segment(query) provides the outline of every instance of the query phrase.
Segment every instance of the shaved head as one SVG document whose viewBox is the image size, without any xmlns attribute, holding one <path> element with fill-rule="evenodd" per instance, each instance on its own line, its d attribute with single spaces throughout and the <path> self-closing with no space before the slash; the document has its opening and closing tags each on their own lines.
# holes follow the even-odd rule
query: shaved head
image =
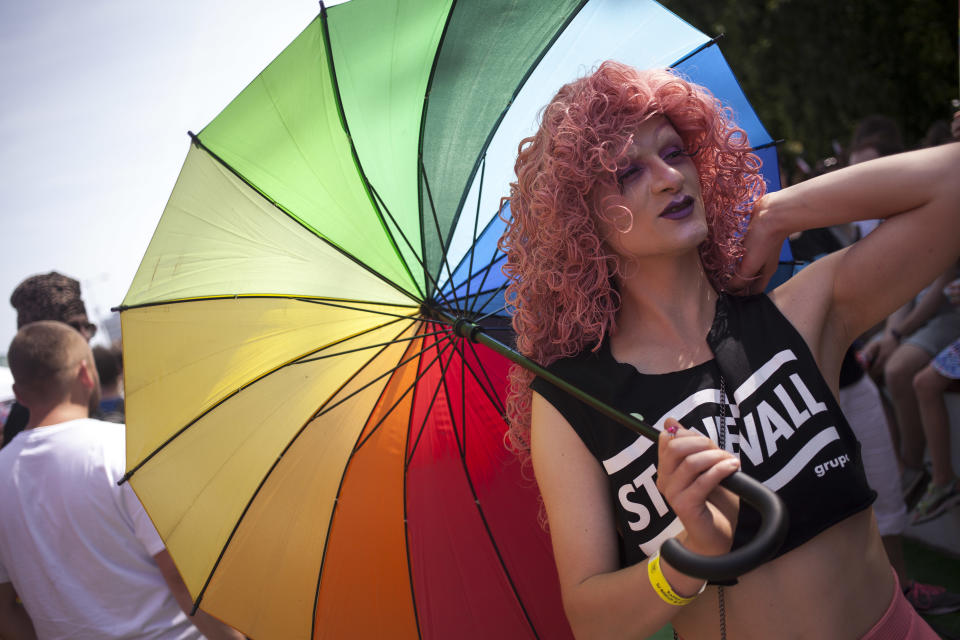
<svg viewBox="0 0 960 640">
<path fill-rule="evenodd" d="M 73 390 L 81 362 L 86 362 L 90 370 L 95 372 L 93 356 L 85 338 L 76 330 L 65 323 L 54 321 L 38 321 L 26 325 L 19 330 L 11 343 L 8 353 L 8 365 L 13 376 L 17 394 L 28 408 L 34 403 L 53 403 L 68 399 Z M 93 394 L 99 396 L 99 384 Z"/>
</svg>

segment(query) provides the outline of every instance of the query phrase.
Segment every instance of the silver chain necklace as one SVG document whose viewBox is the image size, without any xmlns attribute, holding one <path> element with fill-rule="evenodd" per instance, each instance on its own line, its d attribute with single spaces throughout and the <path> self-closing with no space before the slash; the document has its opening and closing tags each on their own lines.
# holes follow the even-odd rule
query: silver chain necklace
<svg viewBox="0 0 960 640">
<path fill-rule="evenodd" d="M 726 424 L 725 420 L 726 408 L 726 403 L 725 380 L 721 373 L 720 378 L 720 405 L 718 429 L 718 444 L 721 450 L 725 450 L 725 438 Z M 723 586 L 718 585 L 717 591 L 718 595 L 719 618 L 720 624 L 720 640 L 727 640 L 726 629 L 725 602 Z M 678 640 L 678 634 L 674 629 L 673 634 L 674 640 Z"/>
<path fill-rule="evenodd" d="M 725 420 L 726 406 L 725 379 L 721 373 L 720 378 L 720 423 L 718 426 L 718 441 L 720 449 L 725 450 L 725 440 L 726 424 Z M 718 588 L 718 600 L 720 627 L 720 636 L 721 640 L 727 640 L 726 633 L 726 626 L 724 589 L 721 584 Z"/>
</svg>

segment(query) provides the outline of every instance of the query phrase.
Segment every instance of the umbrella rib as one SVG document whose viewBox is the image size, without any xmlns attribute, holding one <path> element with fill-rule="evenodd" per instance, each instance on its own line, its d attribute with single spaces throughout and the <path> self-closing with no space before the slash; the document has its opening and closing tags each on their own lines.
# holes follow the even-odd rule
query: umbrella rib
<svg viewBox="0 0 960 640">
<path fill-rule="evenodd" d="M 502 416 L 506 416 L 506 411 L 501 402 L 493 390 L 493 385 L 482 366 L 480 367 L 487 379 L 488 388 L 477 374 L 472 364 L 467 361 L 466 366 L 471 375 L 476 382 L 480 389 L 487 398 L 493 408 Z M 461 355 L 466 361 L 465 353 L 461 351 Z M 476 358 L 479 355 L 474 352 Z"/>
<path fill-rule="evenodd" d="M 479 194 L 483 192 L 483 185 L 485 176 L 486 156 L 484 155 L 481 161 L 478 194 L 476 211 L 474 217 L 474 222 L 472 238 L 466 282 L 466 292 L 465 299 L 470 301 L 470 286 L 472 278 L 475 249 L 478 238 L 477 234 L 479 222 L 481 197 L 480 199 Z"/>
<path fill-rule="evenodd" d="M 498 220 L 503 220 L 506 224 L 507 220 L 500 215 L 499 211 L 497 215 L 488 220 L 482 231 L 480 231 L 479 236 L 475 237 L 474 242 L 488 232 L 491 228 Z M 455 269 L 460 269 L 468 258 L 467 255 L 460 259 L 462 260 L 456 265 Z M 497 254 L 500 248 L 498 247 L 494 249 L 494 255 L 492 260 L 494 261 L 498 260 Z M 476 275 L 471 268 L 471 275 Z M 504 256 L 506 255 L 500 252 L 500 256 Z"/>
<path fill-rule="evenodd" d="M 291 364 L 299 365 L 338 356 L 346 355 L 374 348 L 387 346 L 398 343 L 412 341 L 422 337 L 436 335 L 449 332 L 449 330 L 444 330 L 423 334 L 417 335 L 407 338 L 396 338 L 387 342 L 379 343 L 345 351 L 299 360 Z"/>
<path fill-rule="evenodd" d="M 440 389 L 440 385 L 438 384 L 428 405 L 424 412 L 423 420 L 418 431 L 414 442 L 410 449 L 409 454 L 405 462 L 405 466 L 409 466 L 418 446 L 430 416 L 430 412 L 434 405 Z M 422 375 L 425 375 L 433 365 L 451 345 L 456 350 L 452 332 L 451 334 L 448 345 L 444 346 L 442 352 L 438 347 L 438 354 L 424 370 L 423 368 Z M 440 375 L 442 382 L 447 370 L 452 361 L 452 357 L 446 360 L 442 367 Z M 434 343 L 434 349 L 439 344 L 439 340 Z"/>
<path fill-rule="evenodd" d="M 311 350 L 283 363 L 253 379 L 241 385 L 233 391 L 229 393 L 187 423 L 147 455 L 124 475 L 117 484 L 122 484 L 126 482 L 147 463 L 180 436 L 211 412 L 247 388 L 273 374 L 285 368 L 298 363 L 303 359 L 323 350 L 359 337 L 366 334 L 389 326 L 403 319 L 414 319 L 398 316 L 398 318 L 367 329 L 335 341 L 316 349 Z M 407 328 L 397 334 L 402 335 Z"/>
<path fill-rule="evenodd" d="M 503 260 L 507 257 L 505 253 L 501 252 L 499 246 L 494 251 L 489 262 L 484 267 L 478 271 L 483 273 L 478 289 L 482 290 L 490 273 L 495 265 Z M 471 307 L 471 311 L 474 311 L 476 306 L 476 298 L 475 298 Z M 479 297 L 480 293 L 477 294 Z"/>
<path fill-rule="evenodd" d="M 451 284 L 453 280 L 453 274 L 448 260 L 447 251 L 447 246 L 444 241 L 432 195 L 425 167 L 421 159 L 420 163 L 422 179 L 422 183 L 426 190 L 429 205 L 441 250 L 442 264 L 437 267 L 440 272 L 445 265 Z M 450 290 L 454 298 L 455 308 L 459 309 L 459 299 L 454 288 Z M 441 274 L 438 272 L 436 281 L 438 282 Z"/>
<path fill-rule="evenodd" d="M 377 278 L 413 300 L 417 300 L 416 296 L 401 286 L 369 266 L 305 223 L 275 200 L 270 197 L 247 179 L 201 141 L 198 135 L 188 130 L 192 142 L 202 149 L 241 181 L 270 203 L 285 215 L 294 221 L 310 233 Z M 387 229 L 386 232 L 399 257 L 399 255 L 392 237 Z M 382 217 L 375 204 L 371 202 L 380 219 L 383 225 Z M 405 261 L 400 257 L 400 261 L 409 274 Z M 419 291 L 416 280 L 411 276 L 411 281 Z"/>
<path fill-rule="evenodd" d="M 130 305 L 121 305 L 110 310 L 120 312 L 136 309 L 185 303 L 220 300 L 255 299 L 285 299 L 322 304 L 332 305 L 332 301 L 347 303 L 394 307 L 403 307 L 408 306 L 412 309 L 419 309 L 419 301 L 415 299 L 416 305 L 407 305 L 390 302 L 374 302 L 341 298 L 330 298 L 275 294 L 230 294 L 226 295 L 202 296 L 169 300 L 147 302 Z M 373 313 L 384 313 L 361 307 L 353 307 L 343 306 L 343 308 Z"/>
<path fill-rule="evenodd" d="M 751 151 L 759 151 L 771 147 L 775 147 L 781 144 L 786 140 L 783 139 L 777 139 L 751 148 Z"/>
<path fill-rule="evenodd" d="M 500 327 L 496 326 L 483 326 L 483 331 L 488 333 L 492 331 L 501 332 L 513 332 L 512 327 L 508 326 L 504 326 Z"/>
<path fill-rule="evenodd" d="M 414 389 L 422 378 L 442 354 L 438 354 L 416 378 L 370 431 L 366 438 L 356 444 L 347 462 L 347 466 L 363 444 L 368 441 L 371 435 L 378 430 L 384 421 L 407 395 Z M 408 577 L 410 586 L 411 601 L 418 637 L 422 636 L 419 625 L 419 614 L 415 595 L 415 589 L 410 558 L 408 531 L 407 524 L 407 511 L 406 490 L 403 494 L 404 524 L 405 546 L 407 558 Z M 338 502 L 335 503 L 331 512 L 320 569 L 318 575 L 314 606 L 314 612 L 318 602 L 324 567 L 328 548 L 327 544 L 330 536 Z M 408 362 L 419 357 L 428 350 L 434 348 L 434 344 L 423 349 L 415 355 L 392 369 L 391 374 Z M 346 466 L 337 493 L 338 500 L 346 472 Z M 405 463 L 404 468 L 404 487 L 406 482 L 407 468 Z M 317 624 L 315 617 L 311 625 Z M 409 417 L 412 421 L 412 410 Z"/>
<path fill-rule="evenodd" d="M 310 298 L 301 298 L 297 297 L 292 299 L 303 302 L 338 308 L 375 314 L 402 319 L 414 319 L 416 312 L 412 314 L 408 315 L 397 314 L 389 312 L 345 305 L 332 302 L 326 300 Z M 392 306 L 386 304 L 383 306 Z"/>
<path fill-rule="evenodd" d="M 383 201 L 376 189 L 370 184 L 370 189 L 397 230 L 423 271 L 425 276 L 429 279 L 431 286 L 443 297 L 446 302 L 449 302 L 445 295 L 442 291 L 439 291 L 439 285 L 427 268 L 425 261 L 416 251 L 403 231 L 397 223 L 389 209 Z"/>
<path fill-rule="evenodd" d="M 479 288 L 483 291 L 478 291 L 473 301 L 473 306 L 471 307 L 471 311 L 475 311 L 478 306 L 482 309 L 498 292 L 505 290 L 508 285 L 508 281 L 506 279 L 497 289 L 487 290 L 482 290 L 488 276 L 494 265 L 501 260 L 506 257 L 505 254 L 501 254 L 501 256 L 490 262 L 483 271 L 483 276 Z M 481 296 L 492 292 L 492 295 L 484 303 L 483 305 L 478 305 L 480 295 Z"/>
<path fill-rule="evenodd" d="M 404 546 L 406 558 L 407 574 L 410 592 L 410 599 L 413 610 L 414 620 L 416 627 L 418 639 L 422 640 L 422 633 L 420 628 L 419 611 L 417 603 L 416 590 L 412 566 L 410 550 L 410 539 L 409 535 L 407 493 L 406 489 L 407 485 L 408 468 L 405 463 L 403 470 L 403 518 Z M 412 412 L 410 417 L 412 421 Z"/>
<path fill-rule="evenodd" d="M 371 192 L 372 186 L 364 170 L 346 119 L 332 51 L 326 7 L 321 2 L 321 24 L 327 63 L 335 102 L 341 125 L 349 143 L 355 166 L 364 186 L 371 205 L 399 261 L 422 297 L 427 297 L 421 289 L 417 280 L 413 275 L 397 244 L 396 240 L 385 220 L 382 212 L 377 204 L 376 199 Z"/>
<path fill-rule="evenodd" d="M 670 68 L 674 68 L 691 58 L 700 52 L 708 48 L 717 44 L 724 35 L 723 32 L 698 47 L 692 51 L 686 54 L 676 61 L 668 66 Z"/>
<path fill-rule="evenodd" d="M 473 299 L 476 300 L 481 296 L 490 295 L 495 295 L 507 288 L 503 285 L 498 285 L 497 288 L 486 289 L 484 290 L 479 290 L 473 293 Z M 475 310 L 470 310 L 474 313 L 478 313 Z M 479 306 L 485 306 L 484 304 Z M 489 300 L 486 302 L 489 303 Z"/>
<path fill-rule="evenodd" d="M 391 375 L 397 370 L 411 361 L 417 359 L 431 347 L 428 347 L 421 350 L 409 358 L 402 361 L 387 371 L 338 401 L 332 405 L 328 406 L 324 405 L 313 415 L 311 419 L 316 419 L 331 411 L 338 406 L 377 382 L 384 377 Z M 358 449 L 378 429 L 383 420 L 395 409 L 400 400 L 398 400 L 385 414 L 383 419 L 372 429 L 368 435 L 357 447 Z M 419 380 L 419 376 L 410 387 L 413 388 Z"/>
<path fill-rule="evenodd" d="M 410 547 L 408 511 L 408 504 L 407 500 L 408 494 L 407 488 L 408 472 L 408 465 L 406 459 L 406 453 L 404 453 L 403 476 L 403 522 L 405 549 L 407 564 L 407 572 L 409 584 L 411 601 L 413 608 L 418 637 L 422 639 L 422 633 L 420 629 L 419 612 L 417 604 L 416 591 L 410 553 Z M 406 425 L 405 434 L 407 438 L 404 442 L 405 448 L 409 446 L 409 434 L 411 433 L 414 417 L 413 404 L 417 398 L 414 397 L 411 402 L 411 409 L 406 417 Z"/>
<path fill-rule="evenodd" d="M 266 472 L 234 524 L 233 528 L 222 546 L 217 558 L 206 579 L 193 605 L 192 615 L 196 613 L 208 587 L 226 552 L 233 538 L 236 534 L 243 520 L 262 489 L 281 460 L 315 418 L 316 413 L 303 423 L 298 431 L 294 434 Z M 374 355 L 362 366 L 355 371 L 333 395 L 340 391 L 364 369 L 372 363 L 386 348 Z M 410 329 L 406 327 L 399 335 Z"/>
<path fill-rule="evenodd" d="M 474 370 L 473 366 L 467 361 L 468 368 L 482 390 L 492 405 L 502 416 L 506 416 L 506 411 L 500 401 L 495 394 L 495 386 L 490 379 L 484 367 L 479 367 L 485 378 L 488 386 L 484 386 L 483 382 L 479 378 Z M 476 351 L 471 341 L 466 341 L 477 362 L 480 362 L 479 354 Z"/>
<path fill-rule="evenodd" d="M 441 381 L 447 401 L 447 406 L 451 407 L 450 416 L 453 427 L 452 431 L 457 442 L 457 449 L 460 454 L 461 459 L 464 459 L 466 452 L 466 429 L 465 424 L 466 420 L 465 405 L 462 405 L 463 411 L 461 415 L 463 419 L 463 431 L 462 436 L 457 430 L 456 418 L 452 408 L 448 382 L 444 376 L 441 376 Z M 454 343 L 454 350 L 460 355 L 461 373 L 461 390 L 465 389 L 465 385 L 463 377 L 464 355 L 462 351 Z"/>
<path fill-rule="evenodd" d="M 411 361 L 419 357 L 426 349 L 422 349 L 411 357 L 401 361 L 378 376 L 331 405 L 328 404 L 339 392 L 343 390 L 350 381 L 364 368 L 369 365 L 373 358 L 362 366 L 322 404 L 318 408 L 316 412 L 310 416 L 310 420 L 314 420 L 324 415 L 371 386 L 383 378 L 390 375 Z M 411 328 L 409 327 L 398 336 Z M 401 342 L 399 338 L 396 342 Z M 390 344 L 389 342 L 384 348 Z"/>
<path fill-rule="evenodd" d="M 412 356 L 402 361 L 366 384 L 333 404 L 328 406 L 325 404 L 321 406 L 311 419 L 318 418 L 332 410 L 341 404 L 377 382 L 384 377 L 391 375 L 397 370 L 412 361 L 418 358 L 432 347 L 425 347 Z M 396 403 L 387 413 L 388 414 L 396 407 Z M 419 378 L 413 383 L 419 382 Z"/>
<path fill-rule="evenodd" d="M 317 580 L 314 600 L 313 611 L 316 612 L 316 608 L 319 602 L 319 597 L 327 556 L 329 541 L 332 533 L 334 520 L 339 504 L 339 500 L 348 470 L 358 449 L 356 442 L 348 457 L 339 481 L 334 504 L 331 510 L 324 542 L 320 565 L 317 575 Z M 383 397 L 389 385 L 388 383 L 381 391 L 377 401 L 373 406 L 375 408 Z M 316 616 L 313 616 L 311 624 L 311 639 L 315 634 Z M 412 604 L 414 611 L 414 620 L 418 619 L 415 600 L 411 597 Z M 404 522 L 406 522 L 406 497 L 404 491 Z M 357 437 L 358 442 L 363 435 L 362 429 Z M 409 550 L 407 550 L 407 559 L 409 568 Z M 398 365 L 390 373 L 394 372 L 402 365 Z M 417 625 L 419 638 L 419 623 L 415 621 Z"/>
<path fill-rule="evenodd" d="M 487 313 L 475 319 L 474 322 L 478 324 L 483 321 L 489 318 L 497 315 L 501 313 L 506 311 L 507 307 L 505 305 L 493 311 Z M 506 287 L 500 287 L 497 291 L 498 291 Z"/>
<path fill-rule="evenodd" d="M 478 169 L 481 159 L 485 158 L 488 149 L 503 119 L 531 75 L 548 51 L 552 49 L 553 45 L 588 2 L 590 0 L 582 0 L 577 8 L 571 11 L 564 23 L 558 26 L 551 39 L 545 43 L 538 56 L 532 60 L 524 75 L 516 85 L 513 93 L 496 120 L 492 125 L 486 139 L 480 148 L 477 159 L 466 180 L 466 185 L 470 184 Z M 447 239 L 448 244 L 452 238 L 452 234 L 457 225 L 460 213 L 465 204 L 469 189 L 464 189 L 455 211 L 453 222 L 450 228 L 450 235 Z"/>
<path fill-rule="evenodd" d="M 452 0 L 447 13 L 444 25 L 436 46 L 423 98 L 423 105 L 421 111 L 417 153 L 418 163 L 421 168 L 416 172 L 423 175 L 423 180 L 417 179 L 419 212 L 421 218 L 420 231 L 422 252 L 424 263 L 428 261 L 426 246 L 426 225 L 422 224 L 423 212 L 423 188 L 426 182 L 426 177 L 423 165 L 424 142 L 429 101 L 438 64 L 451 21 L 457 5 L 457 0 Z M 429 265 L 424 265 L 424 272 L 429 271 Z M 435 282 L 439 279 L 430 278 Z"/>
<path fill-rule="evenodd" d="M 429 362 L 392 406 L 385 412 L 383 416 L 370 430 L 366 437 L 356 445 L 355 450 L 358 450 L 363 447 L 380 427 L 388 416 L 399 404 L 406 395 L 417 386 L 420 381 L 432 367 L 435 362 L 442 357 L 443 353 L 448 347 L 444 347 L 443 351 L 438 350 L 437 355 Z M 405 361 L 393 369 L 394 371 L 404 364 L 416 358 L 418 358 L 429 350 L 434 349 L 437 341 L 434 344 L 423 349 L 413 357 Z"/>
<path fill-rule="evenodd" d="M 493 532 L 485 515 L 484 510 L 472 479 L 466 458 L 466 445 L 465 441 L 466 429 L 466 414 L 463 413 L 463 424 L 464 440 L 461 444 L 458 439 L 461 466 L 478 514 L 489 542 L 496 556 L 502 572 L 508 583 L 517 605 L 520 609 L 535 639 L 540 637 L 532 620 L 524 604 L 500 550 Z M 448 406 L 450 403 L 450 394 L 445 378 L 443 384 Z M 456 418 L 451 410 L 451 419 L 454 423 L 453 433 L 457 435 Z"/>
<path fill-rule="evenodd" d="M 484 292 L 484 293 L 489 295 L 483 304 L 478 306 L 482 309 L 492 302 L 497 295 L 506 290 L 509 284 L 509 282 L 505 280 L 502 284 L 495 289 Z M 500 312 L 505 310 L 506 306 L 493 312 L 489 312 L 481 317 L 485 319 Z"/>
</svg>

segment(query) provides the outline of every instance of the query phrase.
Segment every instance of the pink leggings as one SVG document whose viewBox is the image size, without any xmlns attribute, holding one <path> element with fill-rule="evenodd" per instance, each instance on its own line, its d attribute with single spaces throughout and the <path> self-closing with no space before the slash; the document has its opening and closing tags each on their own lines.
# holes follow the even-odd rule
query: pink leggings
<svg viewBox="0 0 960 640">
<path fill-rule="evenodd" d="M 886 611 L 880 619 L 861 640 L 940 640 L 940 636 L 933 631 L 930 627 L 918 614 L 903 594 L 895 573 L 895 587 L 894 596 Z"/>
<path fill-rule="evenodd" d="M 897 577 L 895 573 L 895 588 L 893 597 L 886 611 L 875 625 L 860 640 L 940 640 L 940 636 L 933 631 L 927 623 L 923 620 L 904 596 Z"/>
</svg>

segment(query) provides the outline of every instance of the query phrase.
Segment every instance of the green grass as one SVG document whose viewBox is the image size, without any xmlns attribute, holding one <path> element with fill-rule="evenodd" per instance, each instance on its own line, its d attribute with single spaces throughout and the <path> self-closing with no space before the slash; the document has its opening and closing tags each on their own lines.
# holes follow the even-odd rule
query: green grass
<svg viewBox="0 0 960 640">
<path fill-rule="evenodd" d="M 960 559 L 937 551 L 917 542 L 905 538 L 903 542 L 905 559 L 908 573 L 911 577 L 924 583 L 940 585 L 955 593 L 960 593 Z M 944 638 L 956 639 L 960 640 L 960 612 L 938 616 L 924 617 Z M 648 639 L 650 640 L 672 640 L 672 628 L 667 625 Z"/>
<path fill-rule="evenodd" d="M 955 593 L 960 593 L 960 558 L 942 553 L 917 542 L 904 538 L 904 553 L 908 575 L 920 582 L 942 586 Z M 960 638 L 960 612 L 938 616 L 929 616 L 925 618 L 935 629 L 939 633 L 946 638 Z"/>
</svg>

